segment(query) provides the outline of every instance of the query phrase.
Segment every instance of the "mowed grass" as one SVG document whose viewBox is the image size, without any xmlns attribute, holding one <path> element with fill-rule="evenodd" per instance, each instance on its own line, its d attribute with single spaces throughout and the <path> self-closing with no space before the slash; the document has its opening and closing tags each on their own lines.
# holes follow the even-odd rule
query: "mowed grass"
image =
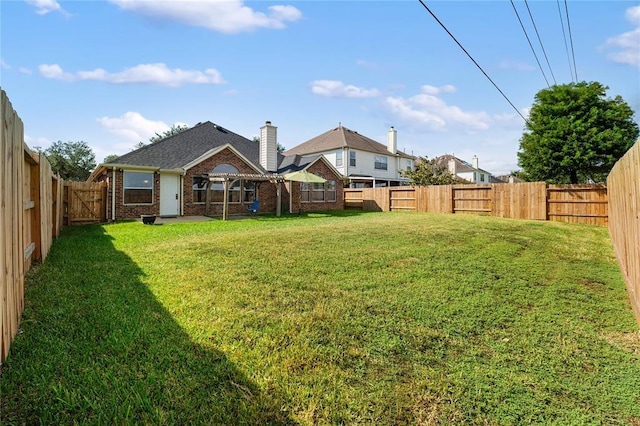
<svg viewBox="0 0 640 426">
<path fill-rule="evenodd" d="M 1 370 L 1 424 L 492 424 L 640 424 L 640 338 L 606 228 L 456 215 L 340 212 L 287 217 L 146 226 L 136 222 L 65 228 L 45 263 L 32 269 L 28 277 L 22 330 Z"/>
</svg>

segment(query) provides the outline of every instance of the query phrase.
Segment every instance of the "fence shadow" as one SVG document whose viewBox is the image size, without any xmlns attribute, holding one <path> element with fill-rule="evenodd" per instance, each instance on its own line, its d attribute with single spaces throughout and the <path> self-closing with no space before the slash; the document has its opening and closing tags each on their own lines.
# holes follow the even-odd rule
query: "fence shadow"
<svg viewBox="0 0 640 426">
<path fill-rule="evenodd" d="M 64 229 L 64 238 L 57 239 L 45 264 L 32 269 L 27 281 L 27 295 L 21 333 L 12 345 L 11 354 L 2 367 L 0 424 L 72 423 L 115 424 L 291 424 L 295 423 L 279 409 L 284 405 L 278 395 L 263 393 L 221 350 L 195 343 L 140 279 L 144 273 L 127 255 L 115 248 L 110 236 L 98 224 Z M 70 252 L 83 254 L 80 258 L 69 259 Z"/>
</svg>

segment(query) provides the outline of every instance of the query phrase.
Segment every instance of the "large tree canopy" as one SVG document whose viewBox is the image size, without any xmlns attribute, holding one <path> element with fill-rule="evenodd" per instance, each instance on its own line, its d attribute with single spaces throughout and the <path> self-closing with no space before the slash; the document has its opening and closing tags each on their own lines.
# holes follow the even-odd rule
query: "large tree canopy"
<svg viewBox="0 0 640 426">
<path fill-rule="evenodd" d="M 639 134 L 638 124 L 633 121 L 633 111 L 619 95 L 612 99 L 606 96 L 607 87 L 597 82 L 582 82 L 554 86 L 539 91 L 536 95 L 523 136 L 520 141 L 519 164 L 522 168 L 523 174 L 528 180 L 555 183 L 603 182 L 616 161 L 633 145 Z"/>
<path fill-rule="evenodd" d="M 52 167 L 53 171 L 60 175 L 64 180 L 75 181 L 85 181 L 90 175 L 96 165 L 95 156 L 91 148 L 83 141 L 74 142 L 72 141 L 65 142 L 59 141 L 54 143 L 44 151 L 44 153 Z"/>
<path fill-rule="evenodd" d="M 451 174 L 446 166 L 438 166 L 435 159 L 429 159 L 426 157 L 420 157 L 419 161 L 416 162 L 415 170 L 406 170 L 400 171 L 401 175 L 410 179 L 412 184 L 417 186 L 442 185 L 453 184 L 455 181 L 455 176 Z"/>
</svg>

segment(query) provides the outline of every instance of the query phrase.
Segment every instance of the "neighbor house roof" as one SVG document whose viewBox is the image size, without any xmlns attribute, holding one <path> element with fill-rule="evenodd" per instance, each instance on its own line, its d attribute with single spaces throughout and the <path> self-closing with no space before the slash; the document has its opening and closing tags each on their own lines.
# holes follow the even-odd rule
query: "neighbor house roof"
<svg viewBox="0 0 640 426">
<path fill-rule="evenodd" d="M 160 169 L 175 169 L 184 167 L 208 152 L 226 145 L 230 145 L 248 160 L 252 162 L 256 169 L 261 172 L 267 172 L 260 166 L 259 155 L 259 144 L 211 122 L 207 121 L 196 125 L 189 129 L 177 134 L 123 155 L 104 165 L 115 164 L 119 166 L 123 165 L 156 167 Z"/>
<path fill-rule="evenodd" d="M 346 147 L 359 150 L 389 155 L 393 155 L 387 150 L 387 146 L 347 128 L 341 125 L 317 136 L 285 152 L 284 156 L 297 155 L 305 155 L 325 152 Z M 401 151 L 397 151 L 398 156 L 409 158 L 416 158 Z"/>
<path fill-rule="evenodd" d="M 448 167 L 449 162 L 452 158 L 456 163 L 456 172 L 467 172 L 480 171 L 491 175 L 491 173 L 485 170 L 479 168 L 475 168 L 469 163 L 454 156 L 450 154 L 446 154 L 440 156 L 436 158 L 436 165 L 440 167 Z"/>
</svg>

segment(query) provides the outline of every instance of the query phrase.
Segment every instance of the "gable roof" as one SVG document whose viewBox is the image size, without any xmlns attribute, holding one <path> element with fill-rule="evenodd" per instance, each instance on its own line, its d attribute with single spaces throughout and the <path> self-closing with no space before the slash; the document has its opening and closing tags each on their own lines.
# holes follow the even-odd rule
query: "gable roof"
<svg viewBox="0 0 640 426">
<path fill-rule="evenodd" d="M 182 132 L 143 147 L 139 149 L 123 155 L 104 165 L 114 164 L 120 166 L 126 165 L 156 167 L 160 169 L 176 169 L 184 167 L 201 157 L 212 151 L 227 145 L 231 146 L 246 159 L 251 162 L 255 169 L 263 173 L 267 172 L 260 166 L 259 155 L 259 144 L 213 123 L 209 121 L 196 125 Z"/>
<path fill-rule="evenodd" d="M 388 151 L 387 146 L 347 128 L 341 125 L 317 136 L 285 152 L 284 156 L 297 155 L 306 155 L 320 153 L 346 147 L 359 150 L 389 155 L 395 155 Z M 398 150 L 397 155 L 408 158 L 416 158 Z"/>
<path fill-rule="evenodd" d="M 486 173 L 491 176 L 491 173 L 485 170 L 479 168 L 475 168 L 469 163 L 454 156 L 450 154 L 446 154 L 440 156 L 436 158 L 436 166 L 448 168 L 449 161 L 452 159 L 456 162 L 456 172 L 469 172 L 478 171 Z"/>
</svg>

